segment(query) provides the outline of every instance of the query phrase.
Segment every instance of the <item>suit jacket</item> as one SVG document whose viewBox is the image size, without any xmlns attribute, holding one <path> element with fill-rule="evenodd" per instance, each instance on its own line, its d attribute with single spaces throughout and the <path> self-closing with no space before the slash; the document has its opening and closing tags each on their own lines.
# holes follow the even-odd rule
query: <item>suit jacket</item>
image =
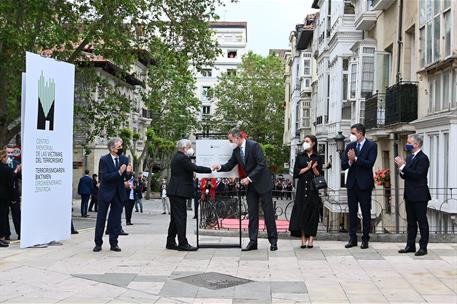
<svg viewBox="0 0 457 304">
<path fill-rule="evenodd" d="M 171 174 L 170 181 L 167 187 L 167 196 L 177 196 L 187 198 L 194 198 L 194 187 L 193 174 L 194 172 L 201 173 L 210 173 L 213 171 L 208 167 L 198 166 L 192 162 L 190 158 L 182 152 L 178 151 L 173 157 L 171 163 Z"/>
<path fill-rule="evenodd" d="M 124 201 L 128 200 L 126 193 L 124 184 L 124 180 L 128 180 L 132 174 L 124 171 L 123 175 L 119 175 L 119 169 L 115 167 L 111 154 L 108 154 L 101 157 L 99 163 L 99 175 L 98 173 L 100 184 L 99 188 L 98 197 L 99 201 L 104 202 L 111 202 L 116 194 L 118 196 L 120 201 L 124 202 Z M 122 154 L 119 158 L 119 167 L 124 164 L 128 165 L 129 162 L 127 157 Z"/>
<path fill-rule="evenodd" d="M 342 169 L 345 170 L 349 169 L 346 186 L 350 190 L 354 188 L 357 185 L 360 190 L 370 190 L 374 188 L 373 167 L 375 163 L 377 156 L 377 144 L 374 142 L 367 139 L 366 140 L 361 150 L 357 156 L 357 161 L 353 162 L 352 166 L 349 165 L 347 154 L 350 149 L 354 149 L 356 151 L 357 142 L 353 142 L 348 144 L 345 150 L 342 160 Z"/>
<path fill-rule="evenodd" d="M 400 177 L 405 180 L 405 184 L 404 199 L 410 202 L 423 202 L 431 200 L 431 196 L 429 191 L 427 178 L 429 166 L 429 160 L 426 154 L 421 151 L 419 151 L 413 160 L 413 155 L 409 155 L 406 159 L 406 165 L 400 173 Z"/>
<path fill-rule="evenodd" d="M 83 195 L 90 195 L 92 192 L 94 187 L 92 178 L 86 175 L 82 177 L 81 177 L 79 181 L 78 188 L 78 194 Z"/>
<path fill-rule="evenodd" d="M 227 172 L 232 170 L 237 165 L 243 168 L 246 175 L 248 177 L 252 180 L 252 187 L 259 193 L 265 193 L 271 191 L 273 186 L 270 172 L 269 172 L 262 148 L 257 142 L 250 140 L 246 140 L 245 155 L 245 162 L 241 161 L 240 146 L 234 149 L 231 157 L 227 163 L 221 166 L 221 172 Z"/>
</svg>

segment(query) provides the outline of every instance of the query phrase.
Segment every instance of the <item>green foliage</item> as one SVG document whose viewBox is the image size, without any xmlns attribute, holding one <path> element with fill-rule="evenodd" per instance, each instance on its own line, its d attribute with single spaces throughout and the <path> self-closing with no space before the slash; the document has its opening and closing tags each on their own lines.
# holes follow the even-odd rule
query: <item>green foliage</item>
<svg viewBox="0 0 457 304">
<path fill-rule="evenodd" d="M 221 0 L 82 0 L 75 1 L 55 0 L 46 1 L 37 0 L 1 0 L 0 5 L 0 144 L 6 143 L 20 131 L 20 106 L 21 74 L 25 69 L 25 51 L 40 53 L 45 50 L 53 58 L 74 63 L 87 62 L 87 58 L 83 56 L 83 51 L 89 51 L 113 62 L 126 72 L 140 54 L 151 53 L 153 61 L 164 64 L 160 69 L 169 69 L 171 73 L 182 74 L 183 63 L 191 62 L 198 66 L 210 64 L 218 54 L 217 44 L 208 25 L 208 20 L 217 19 L 215 10 L 218 5 L 223 4 Z M 80 97 L 85 99 L 85 104 L 75 109 L 76 121 L 87 129 L 81 129 L 86 136 L 85 140 L 89 142 L 96 136 L 109 136 L 126 122 L 126 116 L 132 106 L 129 100 L 111 84 L 98 84 L 97 75 L 90 64 L 86 64 L 87 73 L 78 68 L 77 76 L 85 85 Z M 192 122 L 178 123 L 179 116 L 172 121 L 179 127 L 173 136 L 177 137 L 179 132 L 187 132 Z M 105 91 L 106 99 L 101 104 L 95 101 L 93 93 L 99 90 Z M 181 68 L 177 69 L 164 58 L 171 55 Z M 151 107 L 164 101 L 146 96 Z M 179 87 L 189 95 L 190 84 Z M 182 77 L 189 77 L 187 73 Z"/>
<path fill-rule="evenodd" d="M 217 131 L 226 132 L 230 128 L 237 125 L 253 139 L 263 144 L 266 156 L 273 173 L 278 172 L 288 158 L 282 143 L 283 137 L 284 101 L 284 66 L 280 59 L 273 55 L 265 57 L 250 52 L 243 57 L 240 69 L 236 75 L 223 75 L 218 85 L 211 91 L 212 96 L 217 102 L 217 108 L 215 117 L 211 124 L 216 127 Z"/>
</svg>

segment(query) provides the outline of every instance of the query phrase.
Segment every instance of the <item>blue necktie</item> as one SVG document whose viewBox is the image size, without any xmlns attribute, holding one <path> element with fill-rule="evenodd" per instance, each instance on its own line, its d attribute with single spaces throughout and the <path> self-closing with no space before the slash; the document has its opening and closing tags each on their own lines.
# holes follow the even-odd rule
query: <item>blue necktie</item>
<svg viewBox="0 0 457 304">
<path fill-rule="evenodd" d="M 245 154 L 242 148 L 240 148 L 240 153 L 243 164 L 245 163 Z"/>
<path fill-rule="evenodd" d="M 360 143 L 357 143 L 356 150 L 357 148 L 357 154 L 359 154 L 360 150 Z"/>
<path fill-rule="evenodd" d="M 117 158 L 115 158 L 115 161 L 116 169 L 119 169 L 119 159 Z"/>
</svg>

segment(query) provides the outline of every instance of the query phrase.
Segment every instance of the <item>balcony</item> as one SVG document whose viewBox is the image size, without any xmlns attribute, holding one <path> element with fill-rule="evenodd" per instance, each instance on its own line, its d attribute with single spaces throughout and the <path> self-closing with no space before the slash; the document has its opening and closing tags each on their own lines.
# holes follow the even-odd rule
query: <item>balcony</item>
<svg viewBox="0 0 457 304">
<path fill-rule="evenodd" d="M 373 129 L 380 128 L 384 127 L 385 121 L 385 93 L 378 93 L 366 99 L 365 104 L 365 125 L 367 130 Z"/>
<path fill-rule="evenodd" d="M 386 10 L 397 0 L 373 0 L 372 5 L 373 9 L 376 10 Z"/>
<path fill-rule="evenodd" d="M 357 30 L 369 30 L 376 24 L 377 18 L 377 11 L 367 10 L 356 16 L 355 22 L 355 26 Z"/>
<path fill-rule="evenodd" d="M 418 97 L 418 90 L 416 82 L 400 82 L 386 89 L 386 102 L 385 121 L 385 125 L 387 126 L 400 123 L 408 123 L 416 119 L 417 119 Z"/>
</svg>

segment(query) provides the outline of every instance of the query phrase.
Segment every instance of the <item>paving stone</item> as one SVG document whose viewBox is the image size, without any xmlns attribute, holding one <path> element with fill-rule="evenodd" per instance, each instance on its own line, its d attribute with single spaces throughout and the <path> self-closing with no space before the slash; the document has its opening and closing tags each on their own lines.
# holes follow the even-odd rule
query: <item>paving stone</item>
<svg viewBox="0 0 457 304">
<path fill-rule="evenodd" d="M 106 273 L 101 275 L 99 274 L 75 274 L 72 276 L 79 278 L 95 281 L 100 283 L 104 283 L 117 286 L 124 287 L 128 286 L 133 279 L 138 275 L 134 273 Z"/>
</svg>

